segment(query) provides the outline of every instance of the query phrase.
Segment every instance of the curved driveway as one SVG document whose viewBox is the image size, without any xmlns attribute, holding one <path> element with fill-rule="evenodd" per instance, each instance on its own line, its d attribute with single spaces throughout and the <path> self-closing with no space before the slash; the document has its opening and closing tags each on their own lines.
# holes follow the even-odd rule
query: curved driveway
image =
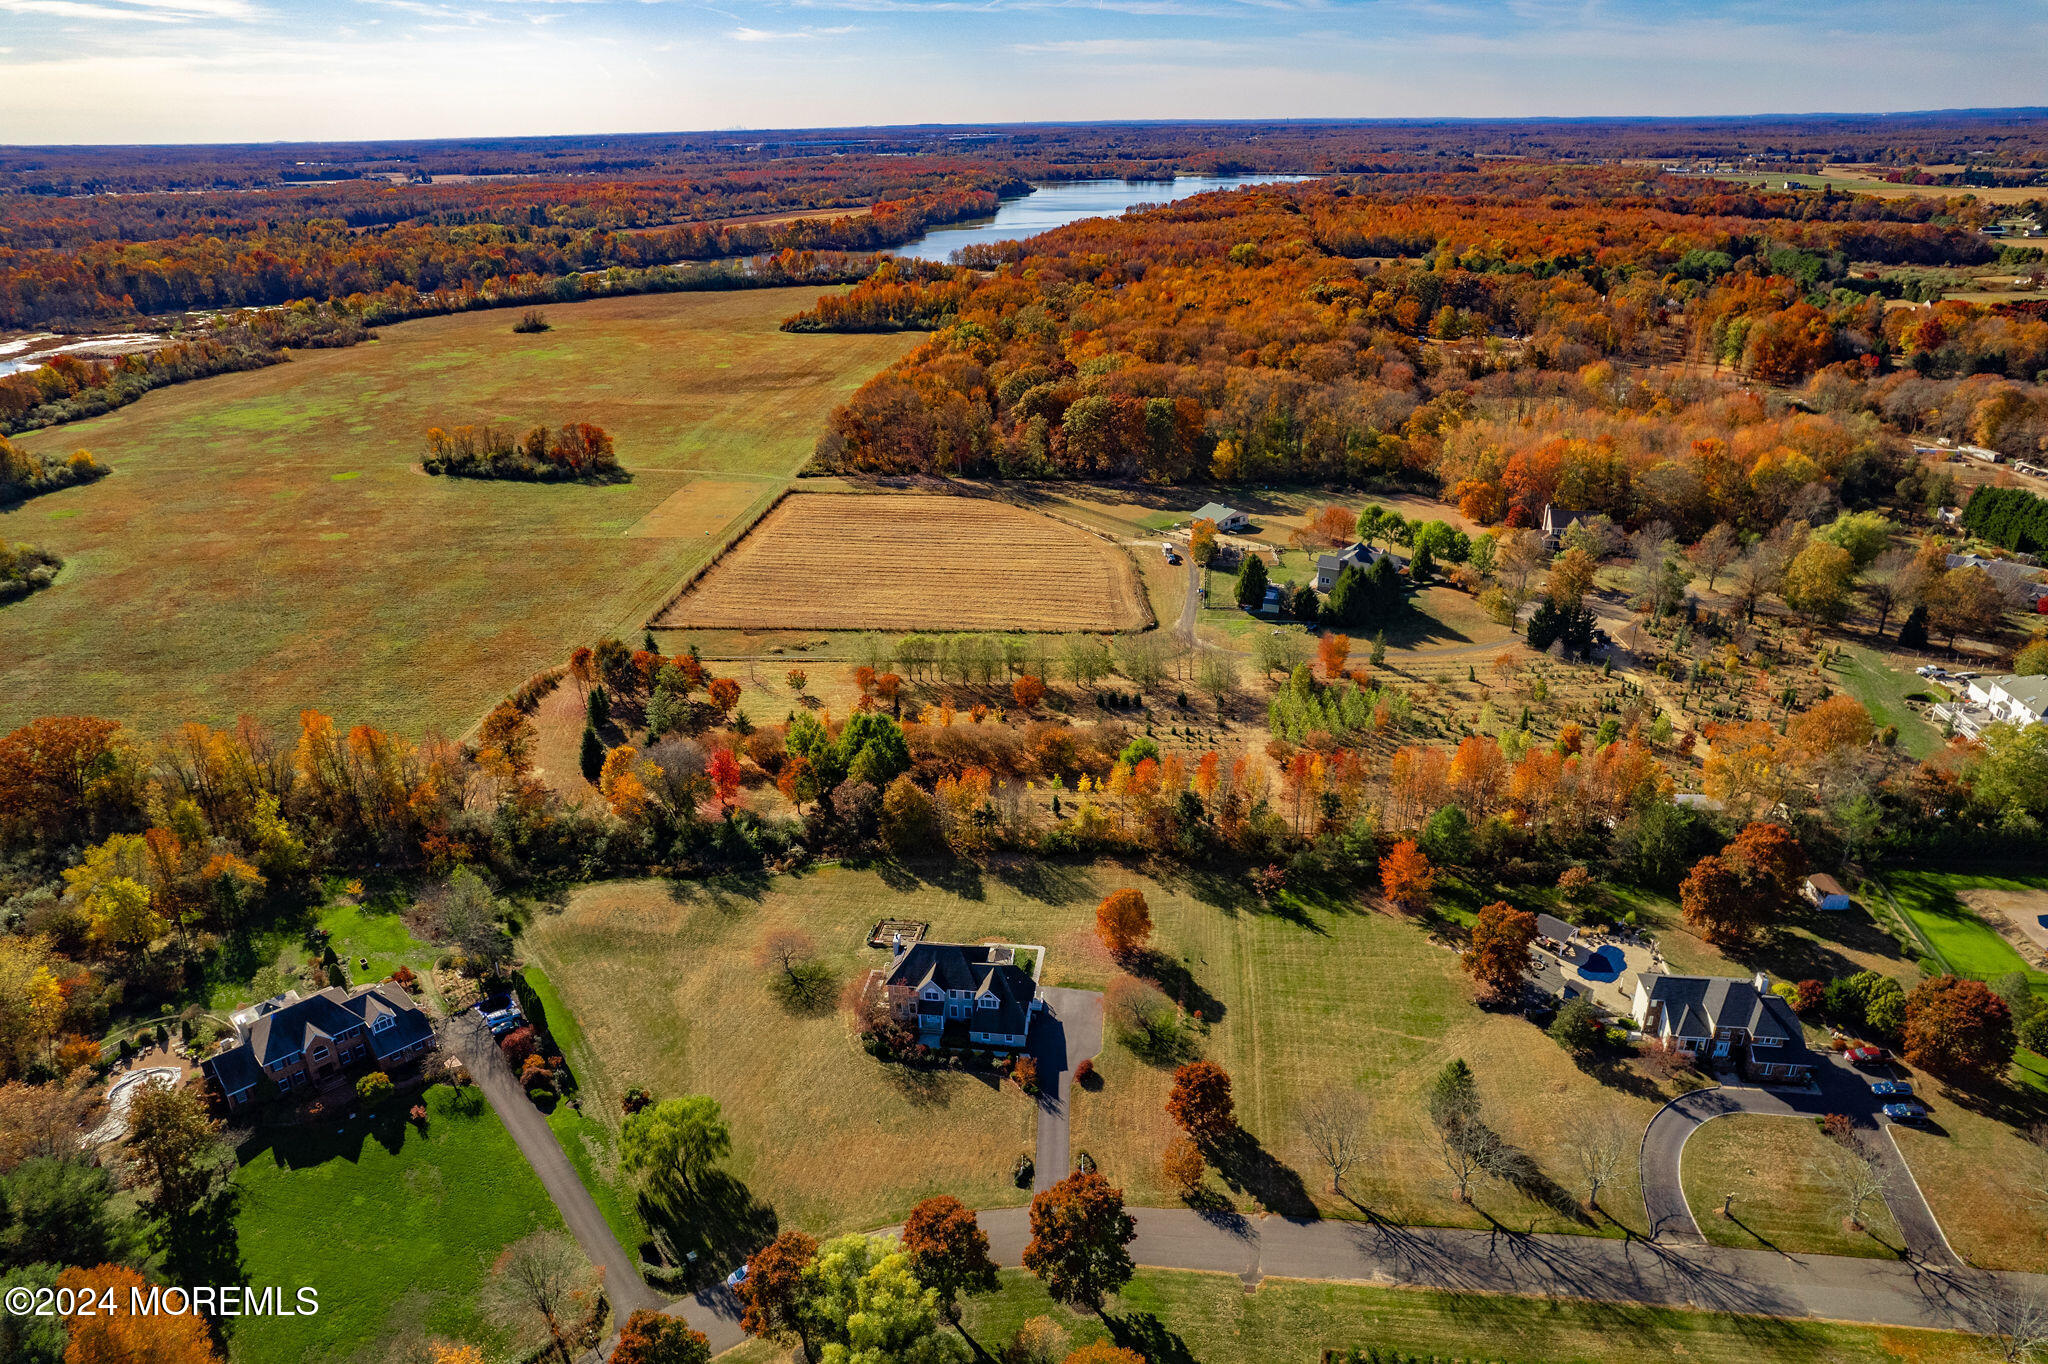
<svg viewBox="0 0 2048 1364">
<path fill-rule="evenodd" d="M 1823 1056 L 1816 1067 L 1816 1088 L 1812 1091 L 1731 1086 L 1695 1091 L 1673 1100 L 1655 1115 L 1645 1131 L 1640 1154 L 1641 1182 L 1649 1232 L 1653 1240 L 1701 1245 L 1706 1243 L 1682 1189 L 1681 1162 L 1684 1143 L 1698 1127 L 1714 1118 L 1739 1113 L 1780 1116 L 1818 1116 L 1835 1113 L 1848 1115 L 1858 1128 L 1878 1134 L 1865 1148 L 1886 1175 L 1885 1200 L 1901 1230 L 1909 1257 L 1931 1265 L 1953 1266 L 1959 1264 L 1890 1133 L 1867 1079 L 1842 1063 Z"/>
</svg>

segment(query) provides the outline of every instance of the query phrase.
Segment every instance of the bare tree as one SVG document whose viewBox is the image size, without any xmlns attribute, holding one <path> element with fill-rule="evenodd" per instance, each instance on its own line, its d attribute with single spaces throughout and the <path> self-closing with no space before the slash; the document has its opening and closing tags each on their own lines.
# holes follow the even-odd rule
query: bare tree
<svg viewBox="0 0 2048 1364">
<path fill-rule="evenodd" d="M 1708 589 L 1714 591 L 1719 575 L 1735 561 L 1740 552 L 1739 540 L 1734 530 L 1727 523 L 1717 523 L 1690 548 L 1688 555 L 1696 569 L 1706 576 Z"/>
<path fill-rule="evenodd" d="M 1223 698 L 1235 690 L 1238 684 L 1238 675 L 1234 656 L 1212 650 L 1200 654 L 1197 663 L 1197 677 L 1200 688 L 1211 695 L 1220 706 Z"/>
<path fill-rule="evenodd" d="M 1846 1227 L 1851 1230 L 1863 1230 L 1872 1207 L 1882 1204 L 1893 1183 L 1889 1166 L 1876 1159 L 1862 1135 L 1856 1134 L 1846 1141 L 1832 1146 L 1812 1163 L 1812 1171 L 1818 1183 L 1832 1194 Z"/>
<path fill-rule="evenodd" d="M 1501 535 L 1495 561 L 1499 577 L 1519 602 L 1527 599 L 1533 575 L 1548 569 L 1550 555 L 1541 537 L 1532 530 L 1522 529 L 1507 532 Z"/>
<path fill-rule="evenodd" d="M 1987 1296 L 1978 1310 L 1977 1332 L 1988 1339 L 1997 1358 L 2007 1364 L 2025 1364 L 2048 1356 L 2048 1301 L 2037 1295 L 1993 1293 Z"/>
<path fill-rule="evenodd" d="M 765 935 L 757 951 L 757 965 L 766 968 L 781 969 L 793 990 L 801 984 L 798 968 L 814 959 L 816 950 L 813 940 L 800 930 L 789 928 L 771 930 Z"/>
<path fill-rule="evenodd" d="M 570 1339 L 576 1315 L 586 1302 L 598 1278 L 573 1241 L 564 1233 L 543 1229 L 509 1246 L 485 1293 L 490 1305 L 510 1317 L 530 1317 L 542 1327 L 554 1350 L 565 1363 L 574 1357 Z"/>
<path fill-rule="evenodd" d="M 1148 690 L 1159 685 L 1165 674 L 1165 648 L 1158 634 L 1147 633 L 1130 636 L 1120 640 L 1116 648 L 1120 670 L 1131 682 L 1142 690 Z"/>
<path fill-rule="evenodd" d="M 1297 1115 L 1297 1123 L 1304 1137 L 1330 1172 L 1332 1193 L 1341 1193 L 1344 1174 L 1363 1153 L 1364 1131 L 1370 1110 L 1364 1098 L 1355 1091 L 1330 1085 L 1319 1090 L 1302 1105 Z"/>
<path fill-rule="evenodd" d="M 1503 1141 L 1488 1125 L 1476 1119 L 1461 1119 L 1438 1126 L 1439 1156 L 1460 1202 L 1471 1203 L 1469 1188 L 1474 1176 L 1492 1171 L 1501 1165 Z"/>
<path fill-rule="evenodd" d="M 1566 1139 L 1566 1149 L 1585 1189 L 1585 1206 L 1590 1209 L 1598 1208 L 1600 1191 L 1618 1177 L 1632 1145 L 1629 1132 L 1609 1112 L 1576 1125 Z"/>
</svg>

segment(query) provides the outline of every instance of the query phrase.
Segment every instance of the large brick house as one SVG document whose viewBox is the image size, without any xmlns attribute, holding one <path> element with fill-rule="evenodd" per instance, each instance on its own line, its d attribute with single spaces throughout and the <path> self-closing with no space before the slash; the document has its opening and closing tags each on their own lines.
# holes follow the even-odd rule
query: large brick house
<svg viewBox="0 0 2048 1364">
<path fill-rule="evenodd" d="M 1637 977 L 1633 1016 L 1644 1032 L 1666 1048 L 1696 1058 L 1731 1063 L 1749 1078 L 1801 1081 L 1812 1077 L 1813 1056 L 1807 1047 L 1802 1026 L 1786 1002 L 1770 991 L 1767 978 L 1760 974 L 1752 979 L 1673 975 L 1646 971 Z"/>
<path fill-rule="evenodd" d="M 882 986 L 894 1017 L 916 1031 L 919 1043 L 934 1047 L 947 1043 L 1017 1050 L 1026 1047 L 1034 1015 L 1044 1006 L 1032 973 L 1015 964 L 1015 950 L 1007 946 L 921 942 L 905 947 L 899 941 Z"/>
<path fill-rule="evenodd" d="M 389 1071 L 417 1058 L 437 1044 L 428 1018 L 399 984 L 387 981 L 353 989 L 329 987 L 303 997 L 294 990 L 237 1011 L 232 1018 L 236 1031 L 235 1041 L 201 1063 L 202 1072 L 219 1086 L 232 1110 L 256 1100 L 263 1080 L 271 1080 L 281 1092 L 320 1086 L 354 1069 L 371 1065 Z"/>
</svg>

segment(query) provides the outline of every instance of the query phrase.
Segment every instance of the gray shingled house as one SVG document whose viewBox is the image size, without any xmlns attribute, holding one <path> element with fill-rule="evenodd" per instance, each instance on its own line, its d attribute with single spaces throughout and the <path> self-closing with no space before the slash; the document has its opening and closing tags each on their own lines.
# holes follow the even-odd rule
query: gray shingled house
<svg viewBox="0 0 2048 1364">
<path fill-rule="evenodd" d="M 202 1072 L 221 1087 L 231 1110 L 256 1100 L 262 1080 L 271 1079 L 281 1092 L 322 1085 L 359 1066 L 374 1065 L 389 1072 L 437 1045 L 430 1021 L 401 986 L 388 981 L 355 988 L 328 987 L 305 997 L 293 990 L 235 1012 L 236 1041 L 200 1064 Z"/>
<path fill-rule="evenodd" d="M 1649 972 L 1638 975 L 1632 1014 L 1645 1033 L 1669 1049 L 1699 1058 L 1734 1063 L 1743 1074 L 1753 1078 L 1797 1081 L 1810 1078 L 1814 1059 L 1806 1045 L 1803 1028 L 1785 1000 L 1770 991 L 1767 977 L 1760 974 L 1751 979 L 1672 975 Z"/>
<path fill-rule="evenodd" d="M 906 948 L 899 943 L 883 984 L 895 1017 L 917 1031 L 918 1041 L 925 1046 L 958 1045 L 1021 1049 L 1027 1045 L 1033 1017 L 1044 1006 L 1032 974 L 1015 964 L 1014 948 L 1006 946 L 919 942 Z"/>
</svg>

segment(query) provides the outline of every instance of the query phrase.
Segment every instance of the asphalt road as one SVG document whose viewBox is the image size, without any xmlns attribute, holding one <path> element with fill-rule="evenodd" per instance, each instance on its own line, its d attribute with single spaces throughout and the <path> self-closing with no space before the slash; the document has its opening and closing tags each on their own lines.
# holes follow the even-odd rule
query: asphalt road
<svg viewBox="0 0 2048 1364">
<path fill-rule="evenodd" d="M 1900 1228 L 1910 1257 L 1926 1264 L 1951 1267 L 1959 1264 L 1878 1110 L 1882 1101 L 1869 1092 L 1870 1077 L 1831 1057 L 1821 1057 L 1815 1068 L 1815 1091 L 1728 1086 L 1692 1092 L 1668 1103 L 1648 1124 L 1641 1147 L 1641 1181 L 1650 1235 L 1660 1242 L 1706 1244 L 1683 1192 L 1680 1167 L 1684 1143 L 1698 1127 L 1714 1118 L 1736 1113 L 1790 1116 L 1848 1115 L 1858 1128 L 1874 1135 L 1865 1148 L 1886 1175 L 1885 1200 Z"/>
<path fill-rule="evenodd" d="M 1134 1209 L 1138 1235 L 1129 1250 L 1139 1266 L 1232 1274 L 1253 1288 L 1264 1277 L 1351 1282 L 1652 1305 L 1789 1318 L 1809 1318 L 1935 1329 L 1969 1329 L 1983 1326 L 1997 1304 L 2048 1296 L 2048 1276 L 2011 1274 L 1851 1257 L 1815 1256 L 1602 1238 L 1393 1226 L 1357 1221 L 1292 1222 L 1276 1217 L 1212 1217 L 1187 1209 Z M 1028 1208 L 984 1210 L 978 1215 L 998 1264 L 1019 1267 L 1029 1235 Z M 674 1304 L 670 1309 L 708 1336 L 714 1354 L 740 1343 L 736 1311 L 719 1311 L 715 1293 Z"/>
</svg>

